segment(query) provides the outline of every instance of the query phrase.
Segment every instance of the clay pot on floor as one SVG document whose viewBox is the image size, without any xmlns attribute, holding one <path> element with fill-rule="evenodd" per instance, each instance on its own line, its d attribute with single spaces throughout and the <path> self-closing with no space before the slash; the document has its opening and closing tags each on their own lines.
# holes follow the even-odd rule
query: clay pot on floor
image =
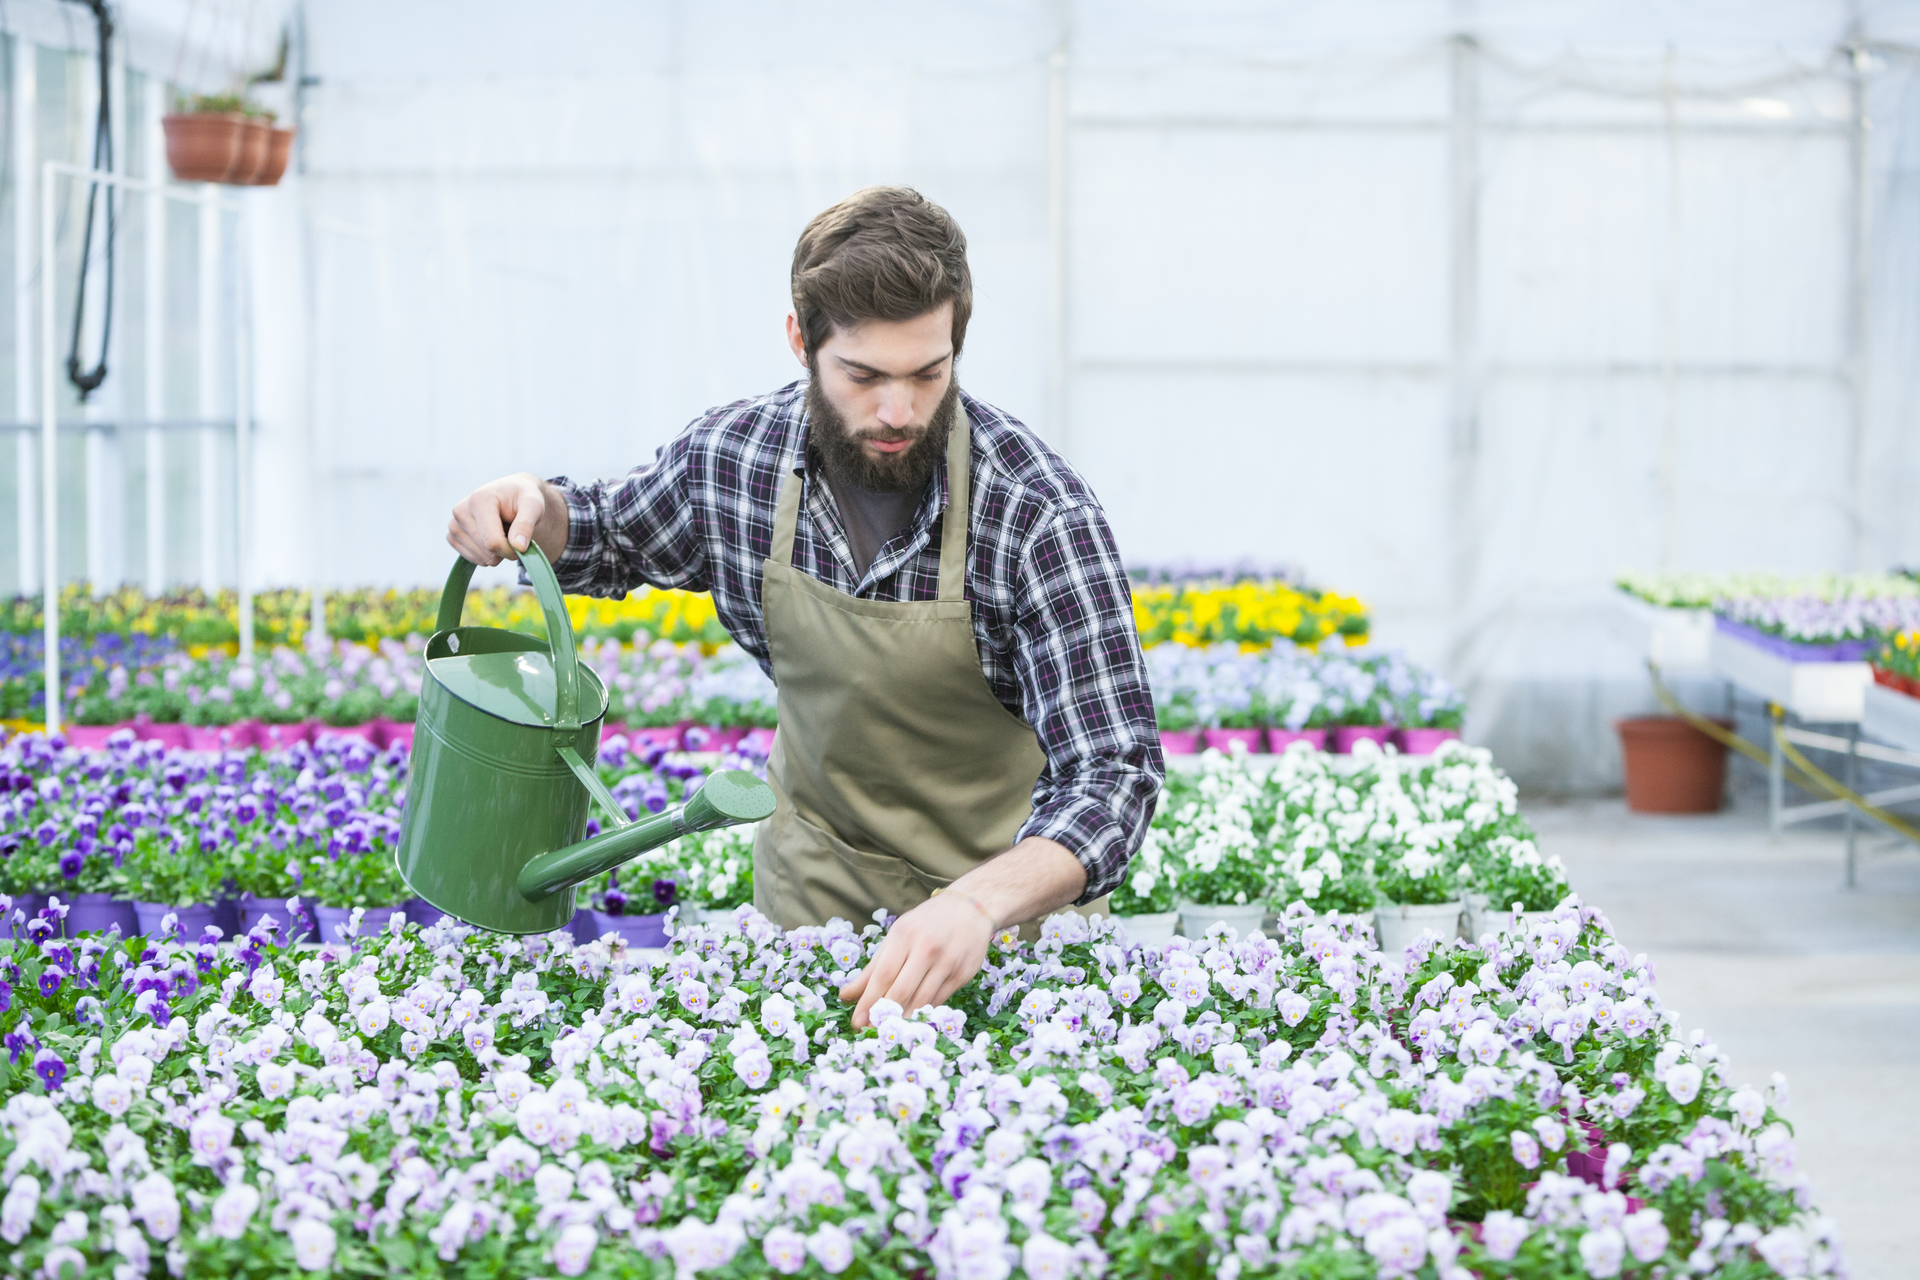
<svg viewBox="0 0 1920 1280">
<path fill-rule="evenodd" d="M 1651 716 L 1620 719 L 1615 723 L 1622 743 L 1628 809 L 1641 813 L 1712 813 L 1721 808 L 1726 766 L 1726 749 L 1722 744 L 1678 717 Z M 1714 722 L 1731 729 L 1725 720 Z"/>
</svg>

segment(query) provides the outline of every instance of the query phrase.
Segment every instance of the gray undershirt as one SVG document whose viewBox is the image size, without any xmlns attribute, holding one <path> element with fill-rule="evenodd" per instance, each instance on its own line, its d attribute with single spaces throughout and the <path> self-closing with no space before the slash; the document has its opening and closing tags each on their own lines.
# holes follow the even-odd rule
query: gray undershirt
<svg viewBox="0 0 1920 1280">
<path fill-rule="evenodd" d="M 880 550 L 911 523 L 924 492 L 874 493 L 839 478 L 822 467 L 846 531 L 858 578 L 863 579 Z"/>
</svg>

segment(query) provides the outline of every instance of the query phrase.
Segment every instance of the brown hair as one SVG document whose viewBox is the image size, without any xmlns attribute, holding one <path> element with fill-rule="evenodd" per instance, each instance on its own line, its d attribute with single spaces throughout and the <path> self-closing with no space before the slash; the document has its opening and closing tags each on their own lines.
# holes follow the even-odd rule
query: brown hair
<svg viewBox="0 0 1920 1280">
<path fill-rule="evenodd" d="M 861 190 L 816 216 L 801 234 L 794 253 L 791 282 L 795 312 L 809 359 L 836 327 L 849 328 L 865 320 L 906 320 L 924 315 L 949 302 L 953 303 L 952 344 L 956 357 L 961 350 L 971 310 L 972 290 L 963 231 L 946 211 L 910 188 L 878 186 Z"/>
</svg>

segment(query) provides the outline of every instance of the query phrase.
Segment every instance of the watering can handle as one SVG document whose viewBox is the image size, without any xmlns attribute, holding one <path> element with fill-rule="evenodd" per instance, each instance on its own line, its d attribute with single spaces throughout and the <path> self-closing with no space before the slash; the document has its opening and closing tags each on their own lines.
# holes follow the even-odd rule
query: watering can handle
<svg viewBox="0 0 1920 1280">
<path fill-rule="evenodd" d="M 574 638 L 563 596 L 551 564 L 537 543 L 530 540 L 527 548 L 520 556 L 520 561 L 534 587 L 543 611 L 556 686 L 555 728 L 580 727 L 577 659 Z M 457 558 L 444 587 L 435 631 L 447 632 L 460 626 L 464 603 L 475 565 L 463 558 Z"/>
</svg>

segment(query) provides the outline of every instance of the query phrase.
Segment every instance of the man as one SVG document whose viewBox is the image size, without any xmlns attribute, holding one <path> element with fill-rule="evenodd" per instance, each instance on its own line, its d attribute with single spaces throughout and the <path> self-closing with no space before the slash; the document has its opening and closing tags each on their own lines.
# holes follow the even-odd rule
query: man
<svg viewBox="0 0 1920 1280">
<path fill-rule="evenodd" d="M 907 188 L 868 188 L 814 218 L 795 248 L 787 339 L 810 377 L 773 393 L 710 411 L 624 480 L 586 485 L 519 474 L 482 486 L 454 509 L 448 540 L 468 561 L 492 566 L 538 540 L 567 591 L 617 597 L 638 584 L 711 591 L 722 623 L 778 684 L 778 730 L 768 771 L 779 805 L 755 841 L 755 906 L 786 928 L 842 917 L 862 926 L 878 908 L 899 914 L 872 963 L 841 991 L 862 1026 L 881 997 L 908 1009 L 942 1002 L 981 967 L 995 932 L 1076 904 L 1100 910 L 1143 837 L 1164 771 L 1121 558 L 1096 500 L 1078 475 L 1019 422 L 960 391 L 955 372 L 973 302 L 963 234 L 946 212 Z"/>
</svg>

